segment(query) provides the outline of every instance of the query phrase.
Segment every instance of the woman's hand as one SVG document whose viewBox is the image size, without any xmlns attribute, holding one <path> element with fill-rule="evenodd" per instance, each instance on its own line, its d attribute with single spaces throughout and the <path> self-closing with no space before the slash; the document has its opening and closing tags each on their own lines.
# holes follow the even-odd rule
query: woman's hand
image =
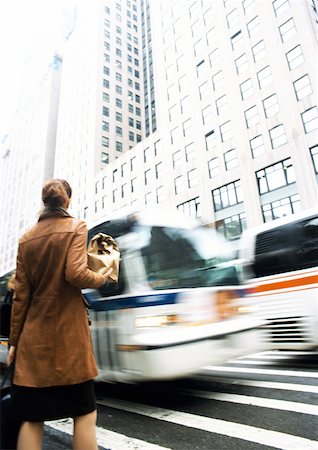
<svg viewBox="0 0 318 450">
<path fill-rule="evenodd" d="M 9 353 L 7 359 L 7 366 L 10 366 L 13 361 L 14 361 L 15 357 L 16 348 L 15 346 L 11 346 L 9 350 Z"/>
</svg>

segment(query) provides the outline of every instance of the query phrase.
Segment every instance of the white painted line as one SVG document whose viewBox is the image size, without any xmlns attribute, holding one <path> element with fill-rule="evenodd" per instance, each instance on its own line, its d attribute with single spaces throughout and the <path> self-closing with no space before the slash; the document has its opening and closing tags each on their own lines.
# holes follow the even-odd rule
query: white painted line
<svg viewBox="0 0 318 450">
<path fill-rule="evenodd" d="M 318 378 L 318 372 L 305 372 L 301 371 L 279 370 L 264 369 L 246 368 L 231 367 L 223 366 L 205 366 L 203 369 L 210 371 L 232 372 L 247 373 L 252 373 L 266 375 L 277 375 L 282 376 L 297 377 Z"/>
<path fill-rule="evenodd" d="M 215 381 L 224 384 L 228 384 L 248 386 L 253 387 L 260 388 L 277 389 L 294 391 L 301 392 L 309 393 L 318 394 L 318 386 L 307 385 L 278 382 L 257 381 L 249 380 L 241 380 L 225 378 L 226 379 L 220 378 L 213 378 L 213 382 Z M 206 378 L 198 376 L 194 378 L 197 379 L 206 381 Z"/>
<path fill-rule="evenodd" d="M 314 405 L 295 402 L 272 399 L 234 394 L 220 393 L 212 393 L 207 391 L 193 390 L 181 390 L 181 393 L 202 398 L 213 400 L 229 402 L 255 406 L 295 412 L 298 413 L 314 415 L 318 416 L 318 406 Z"/>
<path fill-rule="evenodd" d="M 206 431 L 268 446 L 282 450 L 318 450 L 318 442 L 304 438 L 283 433 L 227 421 L 200 416 L 147 405 L 134 403 L 122 400 L 108 399 L 103 401 L 99 400 L 98 404 L 153 418 L 167 422 Z"/>
<path fill-rule="evenodd" d="M 318 355 L 316 352 L 283 352 L 285 353 L 279 352 L 280 353 L 269 352 L 268 354 L 264 353 L 255 354 L 242 356 L 243 357 L 235 358 L 241 360 L 242 360 L 250 358 L 255 359 L 263 359 L 282 360 L 280 359 L 293 360 L 299 358 L 300 356 L 317 357 Z"/>
<path fill-rule="evenodd" d="M 110 431 L 106 429 L 100 427 L 96 427 L 97 439 L 98 445 L 99 445 L 105 448 L 111 448 L 111 450 L 155 450 L 172 450 L 169 448 L 160 446 L 153 444 L 137 439 L 128 437 L 124 435 Z M 73 433 L 73 419 L 67 419 L 65 420 L 60 420 L 45 422 L 45 424 L 59 431 L 72 435 Z"/>
<path fill-rule="evenodd" d="M 256 365 L 272 365 L 276 363 L 273 361 L 251 360 L 246 360 L 240 359 L 242 360 L 238 360 L 234 359 L 236 360 L 232 360 L 226 361 L 229 363 L 234 364 L 238 364 L 245 365 L 243 364 Z"/>
</svg>

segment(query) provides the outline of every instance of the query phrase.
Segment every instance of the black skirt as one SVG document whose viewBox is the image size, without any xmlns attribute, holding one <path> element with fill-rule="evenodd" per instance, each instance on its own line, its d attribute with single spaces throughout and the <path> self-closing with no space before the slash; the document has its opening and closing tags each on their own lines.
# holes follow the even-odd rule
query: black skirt
<svg viewBox="0 0 318 450">
<path fill-rule="evenodd" d="M 21 421 L 40 422 L 65 418 L 72 418 L 90 413 L 96 410 L 96 400 L 93 380 L 82 383 L 73 385 L 56 386 L 40 388 L 34 387 L 28 387 L 12 385 L 12 394 L 13 406 L 15 413 Z"/>
</svg>

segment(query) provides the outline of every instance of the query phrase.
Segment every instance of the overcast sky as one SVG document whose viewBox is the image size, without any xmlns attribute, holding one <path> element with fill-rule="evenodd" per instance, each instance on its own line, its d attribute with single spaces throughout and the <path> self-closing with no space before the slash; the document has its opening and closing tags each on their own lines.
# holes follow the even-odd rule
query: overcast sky
<svg viewBox="0 0 318 450">
<path fill-rule="evenodd" d="M 39 39 L 48 44 L 57 40 L 56 35 L 63 25 L 62 14 L 63 10 L 69 5 L 74 4 L 74 0 L 2 0 L 0 3 L 0 51 L 1 59 L 0 82 L 0 140 L 3 137 L 11 121 L 11 119 L 18 105 L 18 98 L 26 55 L 30 47 L 30 43 L 35 39 Z"/>
</svg>

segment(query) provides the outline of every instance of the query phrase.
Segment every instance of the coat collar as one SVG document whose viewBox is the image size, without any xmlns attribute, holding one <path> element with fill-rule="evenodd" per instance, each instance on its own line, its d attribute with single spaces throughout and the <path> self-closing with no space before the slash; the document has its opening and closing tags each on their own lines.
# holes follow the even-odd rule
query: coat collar
<svg viewBox="0 0 318 450">
<path fill-rule="evenodd" d="M 39 221 L 54 217 L 72 217 L 68 212 L 67 210 L 61 207 L 54 207 L 56 208 L 49 207 L 45 207 L 43 211 L 41 213 L 38 220 Z"/>
</svg>

